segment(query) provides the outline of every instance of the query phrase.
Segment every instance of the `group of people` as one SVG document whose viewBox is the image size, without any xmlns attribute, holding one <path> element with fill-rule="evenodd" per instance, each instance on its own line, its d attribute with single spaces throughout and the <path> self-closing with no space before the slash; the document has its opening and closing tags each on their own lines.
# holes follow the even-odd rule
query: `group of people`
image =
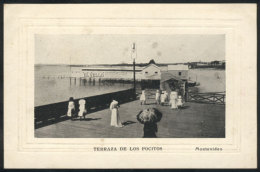
<svg viewBox="0 0 260 172">
<path fill-rule="evenodd" d="M 158 105 L 170 105 L 171 107 L 171 109 L 178 109 L 184 106 L 184 101 L 181 95 L 180 94 L 179 96 L 177 91 L 171 91 L 169 96 L 168 91 L 162 91 L 162 94 L 159 89 L 158 91 L 157 89 L 155 96 L 155 100 Z M 141 105 L 145 105 L 147 100 L 147 96 L 145 90 L 142 90 L 142 93 L 140 97 L 140 103 Z"/>
<path fill-rule="evenodd" d="M 72 120 L 78 118 L 81 120 L 84 119 L 86 119 L 87 112 L 86 105 L 86 100 L 82 99 L 81 98 L 78 102 L 79 106 L 78 111 L 76 111 L 75 102 L 73 98 L 74 97 L 70 97 L 69 101 L 68 106 L 67 116 Z M 110 105 L 111 115 L 111 126 L 118 127 L 123 127 L 122 122 L 121 122 L 118 110 L 119 106 L 118 102 L 115 100 L 113 100 Z"/>
<path fill-rule="evenodd" d="M 78 117 L 79 117 L 80 120 L 84 119 L 83 118 L 85 119 L 87 114 L 87 110 L 85 105 L 86 103 L 87 102 L 83 99 L 80 99 L 78 102 L 79 105 L 78 114 L 75 107 L 75 105 L 73 97 L 70 97 L 69 101 L 68 106 L 67 116 L 72 120 Z"/>
<path fill-rule="evenodd" d="M 178 97 L 178 92 L 174 91 L 170 92 L 170 96 L 167 91 L 162 91 L 162 94 L 159 89 L 156 92 L 155 99 L 157 104 L 160 105 L 170 105 L 172 110 L 173 109 L 178 109 L 182 107 L 183 107 L 184 101 L 180 95 Z M 86 100 L 82 99 L 81 98 L 78 102 L 79 107 L 77 111 L 76 111 L 74 99 L 72 97 L 69 99 L 67 115 L 72 120 L 76 118 L 78 118 L 81 120 L 86 118 L 87 113 L 86 104 Z M 123 127 L 123 125 L 120 119 L 118 108 L 119 108 L 119 102 L 113 99 L 110 105 L 111 117 L 111 121 L 110 125 L 114 127 Z M 142 95 L 141 93 L 140 99 L 141 105 L 145 105 L 147 100 L 147 96 L 145 90 L 142 90 Z"/>
</svg>

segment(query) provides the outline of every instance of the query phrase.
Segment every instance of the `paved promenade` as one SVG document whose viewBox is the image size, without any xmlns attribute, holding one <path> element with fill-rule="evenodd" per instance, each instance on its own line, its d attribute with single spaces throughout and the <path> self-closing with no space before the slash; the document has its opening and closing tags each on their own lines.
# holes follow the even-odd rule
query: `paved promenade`
<svg viewBox="0 0 260 172">
<path fill-rule="evenodd" d="M 185 103 L 185 107 L 180 110 L 173 110 L 168 106 L 164 106 L 156 105 L 151 99 L 148 105 L 140 105 L 139 101 L 135 101 L 127 103 L 121 105 L 119 111 L 121 120 L 125 126 L 122 128 L 115 128 L 110 126 L 110 110 L 107 109 L 92 113 L 87 115 L 87 119 L 83 121 L 78 120 L 74 121 L 68 120 L 44 127 L 35 130 L 35 137 L 44 138 L 139 138 L 143 136 L 143 125 L 136 120 L 136 116 L 142 108 L 154 107 L 160 110 L 163 114 L 162 120 L 158 124 L 158 131 L 157 136 L 160 138 L 221 138 L 225 137 L 225 106 L 223 105 L 192 103 Z"/>
</svg>

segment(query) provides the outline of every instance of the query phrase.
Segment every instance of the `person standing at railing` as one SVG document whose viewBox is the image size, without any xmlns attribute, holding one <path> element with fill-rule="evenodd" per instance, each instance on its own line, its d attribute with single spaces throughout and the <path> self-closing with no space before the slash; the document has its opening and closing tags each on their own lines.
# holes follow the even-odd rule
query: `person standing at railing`
<svg viewBox="0 0 260 172">
<path fill-rule="evenodd" d="M 68 105 L 68 107 L 67 115 L 70 119 L 71 117 L 71 121 L 72 120 L 75 114 L 75 105 L 73 97 L 70 97 Z"/>
<path fill-rule="evenodd" d="M 118 102 L 115 100 L 113 100 L 110 105 L 111 115 L 111 126 L 118 127 L 123 127 L 122 123 L 121 122 L 118 109 L 119 107 Z"/>
<path fill-rule="evenodd" d="M 79 110 L 78 115 L 80 118 L 81 121 L 84 117 L 85 120 L 85 116 L 87 112 L 87 111 L 85 107 L 86 101 L 84 99 L 80 99 L 79 102 Z"/>
</svg>

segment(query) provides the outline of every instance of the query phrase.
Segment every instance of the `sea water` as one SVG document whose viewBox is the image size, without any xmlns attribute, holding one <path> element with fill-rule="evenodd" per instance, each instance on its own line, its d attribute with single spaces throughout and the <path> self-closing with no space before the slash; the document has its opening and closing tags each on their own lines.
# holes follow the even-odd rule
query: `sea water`
<svg viewBox="0 0 260 172">
<path fill-rule="evenodd" d="M 196 85 L 197 90 L 199 93 L 210 92 L 225 92 L 226 88 L 226 79 L 225 70 L 221 69 L 190 69 L 189 72 L 189 79 L 193 81 L 195 81 L 200 84 L 197 87 Z"/>
<path fill-rule="evenodd" d="M 37 106 L 66 101 L 71 97 L 75 99 L 79 98 L 92 96 L 119 91 L 129 89 L 133 87 L 132 84 L 112 83 L 99 83 L 96 79 L 95 83 L 87 81 L 85 84 L 82 80 L 81 83 L 78 77 L 75 81 L 75 78 L 69 79 L 70 67 L 68 66 L 53 66 L 43 65 L 41 66 L 35 66 L 35 95 L 34 100 L 35 106 Z"/>
<path fill-rule="evenodd" d="M 79 98 L 97 95 L 113 92 L 124 90 L 134 87 L 132 84 L 113 83 L 100 83 L 96 80 L 94 85 L 92 81 L 91 84 L 88 80 L 85 84 L 78 79 L 75 81 L 72 77 L 72 79 L 69 78 L 71 70 L 69 66 L 59 65 L 36 65 L 35 68 L 35 91 L 34 89 L 35 94 L 34 101 L 36 106 L 44 105 L 63 101 L 67 101 L 70 97 Z M 200 85 L 196 87 L 198 92 L 225 92 L 225 70 L 211 69 L 189 69 L 189 79 L 200 83 Z"/>
</svg>

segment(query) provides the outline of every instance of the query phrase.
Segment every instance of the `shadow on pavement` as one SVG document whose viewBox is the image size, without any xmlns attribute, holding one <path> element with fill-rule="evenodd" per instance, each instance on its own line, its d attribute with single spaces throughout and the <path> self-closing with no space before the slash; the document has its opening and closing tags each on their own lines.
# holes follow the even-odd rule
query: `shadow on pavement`
<svg viewBox="0 0 260 172">
<path fill-rule="evenodd" d="M 96 120 L 100 120 L 102 118 L 87 118 L 83 119 L 75 118 L 76 119 L 72 119 L 72 121 L 89 121 Z"/>
<path fill-rule="evenodd" d="M 137 122 L 131 121 L 126 121 L 121 124 L 125 126 L 130 125 L 135 123 Z"/>
<path fill-rule="evenodd" d="M 188 106 L 182 106 L 184 107 L 180 107 L 180 109 L 188 109 L 190 107 Z"/>
</svg>

